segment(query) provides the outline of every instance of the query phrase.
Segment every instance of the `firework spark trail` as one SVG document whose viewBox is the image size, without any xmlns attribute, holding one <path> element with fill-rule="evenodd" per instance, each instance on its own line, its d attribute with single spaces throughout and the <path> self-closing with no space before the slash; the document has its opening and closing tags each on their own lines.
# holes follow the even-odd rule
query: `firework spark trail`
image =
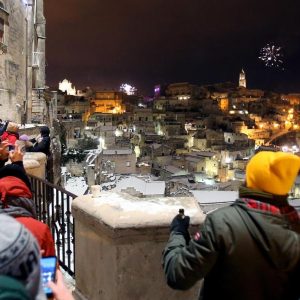
<svg viewBox="0 0 300 300">
<path fill-rule="evenodd" d="M 277 46 L 274 44 L 268 44 L 260 50 L 260 54 L 259 59 L 263 61 L 265 65 L 265 66 L 269 67 L 278 68 L 282 68 L 283 62 L 282 47 Z"/>
</svg>

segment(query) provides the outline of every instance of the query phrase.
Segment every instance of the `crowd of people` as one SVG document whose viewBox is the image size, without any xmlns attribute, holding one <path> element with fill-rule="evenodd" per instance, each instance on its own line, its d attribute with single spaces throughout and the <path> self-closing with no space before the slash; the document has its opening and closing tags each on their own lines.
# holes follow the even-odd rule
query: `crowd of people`
<svg viewBox="0 0 300 300">
<path fill-rule="evenodd" d="M 17 123 L 9 121 L 3 122 L 0 118 L 0 133 L 1 141 L 5 141 L 9 143 L 9 149 L 11 150 L 15 145 L 19 145 L 21 151 L 26 152 L 42 152 L 48 156 L 50 153 L 50 129 L 46 126 L 40 126 L 40 134 L 35 138 L 30 139 L 28 135 L 25 134 L 19 135 L 19 126 Z"/>
<path fill-rule="evenodd" d="M 0 299 L 34 299 L 39 300 L 46 299 L 46 295 L 42 287 L 40 257 L 56 256 L 55 246 L 51 232 L 48 226 L 40 221 L 36 217 L 35 206 L 32 196 L 32 190 L 30 181 L 26 174 L 23 164 L 23 160 L 24 152 L 42 152 L 48 155 L 50 146 L 50 131 L 48 127 L 44 126 L 40 128 L 40 135 L 35 139 L 30 139 L 24 134 L 20 136 L 18 132 L 19 126 L 13 122 L 0 122 L 2 125 L 0 129 L 0 135 L 1 139 L 0 146 Z M 62 274 L 58 266 L 56 274 L 56 278 L 55 282 L 49 282 L 49 286 L 53 292 L 53 299 L 58 300 L 72 300 L 73 296 L 64 284 Z"/>
<path fill-rule="evenodd" d="M 232 205 L 217 210 L 207 215 L 204 223 L 194 237 L 189 236 L 189 228 L 190 218 L 181 212 L 172 220 L 169 240 L 163 252 L 163 267 L 168 285 L 173 288 L 183 290 L 191 288 L 198 281 L 204 279 L 198 299 L 276 299 L 295 300 L 300 298 L 300 286 L 298 282 L 300 275 L 300 219 L 298 213 L 288 202 L 288 194 L 300 170 L 300 157 L 290 153 L 263 151 L 253 155 L 246 168 L 246 180 L 239 190 L 239 198 Z M 32 194 L 31 184 L 23 165 L 24 152 L 42 152 L 49 156 L 50 142 L 50 130 L 47 126 L 40 127 L 40 135 L 34 140 L 25 135 L 18 136 L 19 125 L 13 122 L 0 122 L 0 184 L 0 299 L 30 299 L 41 300 L 47 298 L 42 287 L 40 257 L 55 256 L 55 247 L 52 235 L 48 226 L 37 219 Z M 72 300 L 73 296 L 64 284 L 62 274 L 58 267 L 55 280 L 48 283 L 53 292 L 53 300 Z"/>
</svg>

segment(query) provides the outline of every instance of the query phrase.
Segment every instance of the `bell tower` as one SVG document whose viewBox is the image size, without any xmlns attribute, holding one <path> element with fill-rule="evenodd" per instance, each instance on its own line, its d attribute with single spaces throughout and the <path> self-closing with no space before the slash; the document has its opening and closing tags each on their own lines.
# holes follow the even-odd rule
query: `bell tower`
<svg viewBox="0 0 300 300">
<path fill-rule="evenodd" d="M 239 75 L 239 87 L 243 87 L 246 88 L 246 76 L 244 70 L 242 69 Z"/>
</svg>

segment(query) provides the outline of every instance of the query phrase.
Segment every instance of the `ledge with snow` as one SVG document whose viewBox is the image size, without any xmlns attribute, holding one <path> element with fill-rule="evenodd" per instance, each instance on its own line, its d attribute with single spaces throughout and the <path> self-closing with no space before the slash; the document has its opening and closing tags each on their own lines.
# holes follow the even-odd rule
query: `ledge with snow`
<svg viewBox="0 0 300 300">
<path fill-rule="evenodd" d="M 100 197 L 94 198 L 90 195 L 79 197 L 73 201 L 72 210 L 75 222 L 75 251 L 76 285 L 75 296 L 79 299 L 176 299 L 196 299 L 199 285 L 187 291 L 176 291 L 171 289 L 166 285 L 161 264 L 161 254 L 168 239 L 170 222 L 181 207 L 185 209 L 185 214 L 191 216 L 191 224 L 197 228 L 203 222 L 205 217 L 194 197 L 164 197 L 142 198 L 119 192 L 101 192 Z"/>
</svg>

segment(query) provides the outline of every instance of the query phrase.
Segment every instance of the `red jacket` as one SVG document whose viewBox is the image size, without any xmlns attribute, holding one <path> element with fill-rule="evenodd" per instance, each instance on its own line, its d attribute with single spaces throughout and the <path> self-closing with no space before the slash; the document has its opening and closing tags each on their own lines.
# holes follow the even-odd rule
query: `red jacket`
<svg viewBox="0 0 300 300">
<path fill-rule="evenodd" d="M 55 256 L 55 248 L 53 239 L 49 227 L 45 224 L 33 218 L 29 217 L 16 217 L 16 220 L 23 224 L 35 237 L 37 240 L 40 246 L 41 250 L 44 250 L 43 257 L 50 256 Z"/>
<path fill-rule="evenodd" d="M 41 250 L 44 250 L 43 256 L 55 256 L 55 248 L 53 239 L 52 235 L 48 226 L 40 221 L 36 220 L 35 217 L 34 203 L 32 199 L 32 194 L 29 188 L 23 180 L 17 177 L 13 176 L 7 176 L 0 179 L 0 212 L 5 213 L 14 217 L 21 223 L 34 235 L 38 242 Z M 7 169 L 7 174 L 11 175 Z M 17 172 L 15 169 L 12 171 Z M 18 173 L 21 175 L 21 172 Z"/>
<path fill-rule="evenodd" d="M 1 137 L 1 140 L 4 141 L 8 141 L 10 144 L 15 145 L 16 140 L 20 139 L 19 138 L 19 134 L 18 133 L 5 131 Z"/>
</svg>

